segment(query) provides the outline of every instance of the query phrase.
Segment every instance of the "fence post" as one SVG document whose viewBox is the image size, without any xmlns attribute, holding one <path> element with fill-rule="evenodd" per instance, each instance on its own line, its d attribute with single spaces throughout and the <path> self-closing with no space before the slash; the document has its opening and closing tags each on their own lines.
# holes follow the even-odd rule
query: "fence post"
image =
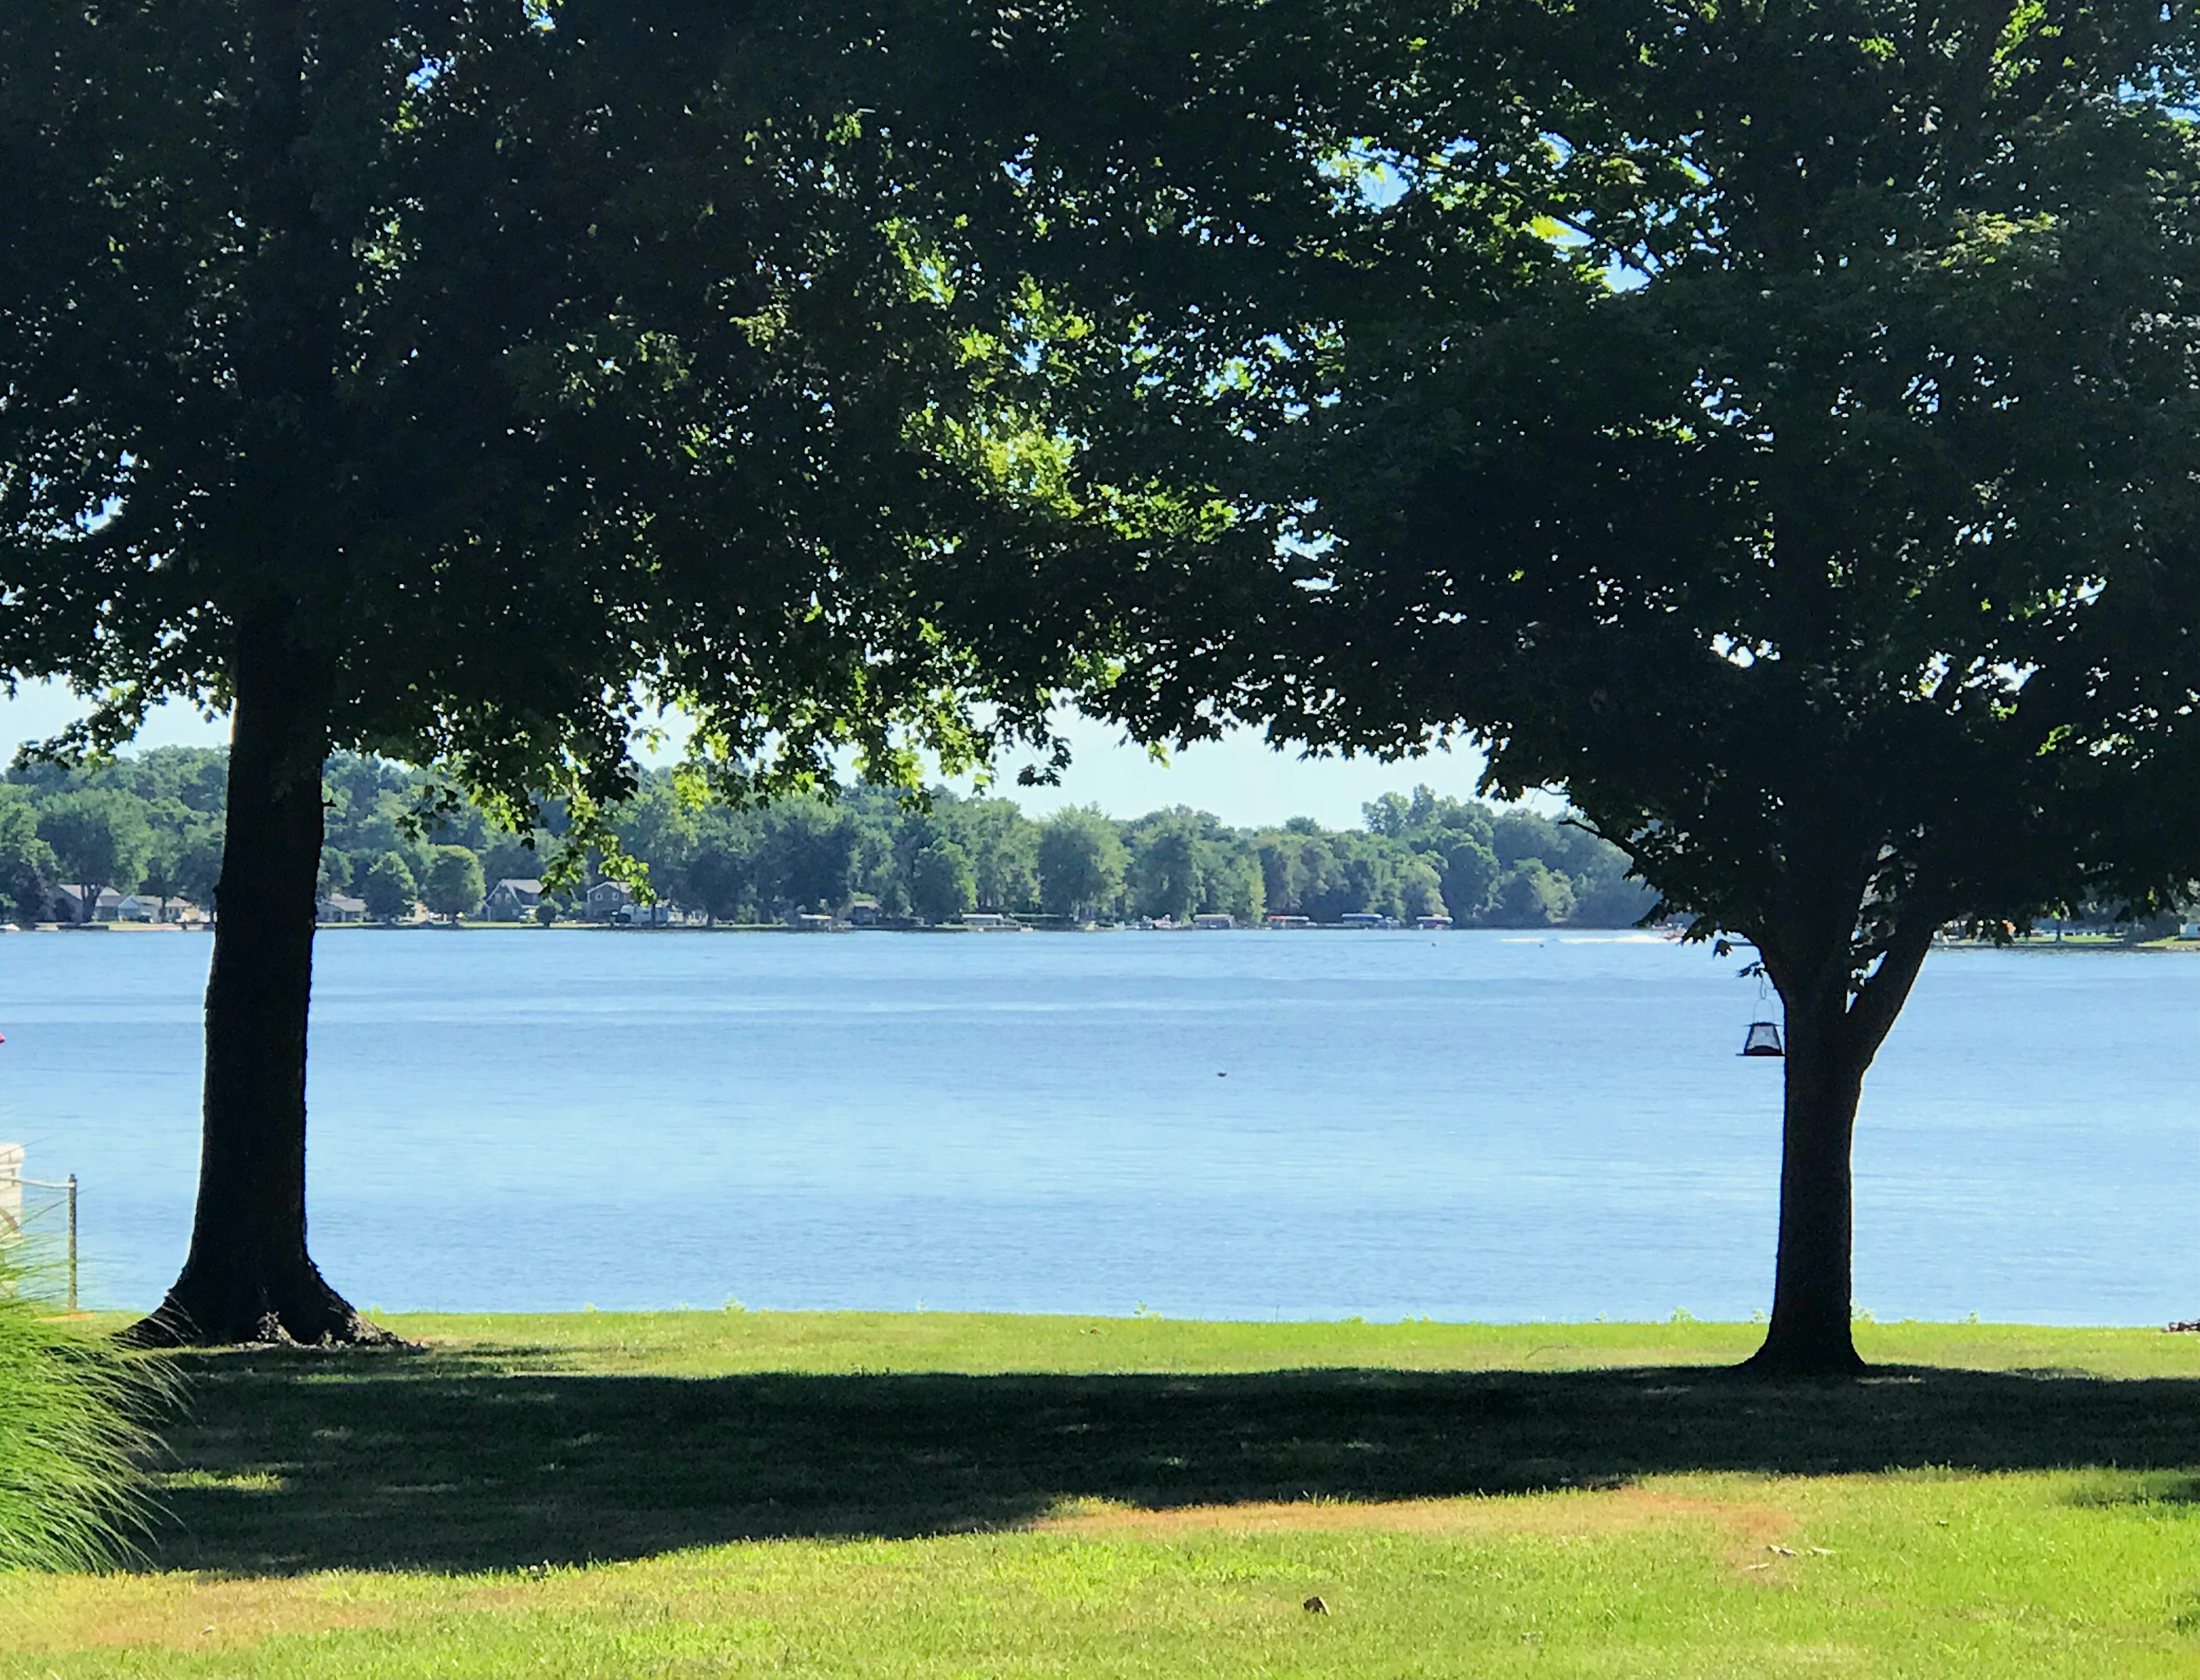
<svg viewBox="0 0 2200 1680">
<path fill-rule="evenodd" d="M 78 1176 L 72 1172 L 67 1176 L 67 1304 L 68 1311 L 73 1314 L 78 1310 Z"/>
</svg>

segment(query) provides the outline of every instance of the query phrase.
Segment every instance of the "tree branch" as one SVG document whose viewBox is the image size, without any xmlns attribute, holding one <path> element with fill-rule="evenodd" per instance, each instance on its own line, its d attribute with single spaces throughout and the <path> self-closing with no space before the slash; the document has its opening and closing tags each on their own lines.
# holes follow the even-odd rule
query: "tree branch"
<svg viewBox="0 0 2200 1680">
<path fill-rule="evenodd" d="M 1907 999 L 1941 919 L 1938 915 L 1920 914 L 1899 922 L 1878 967 L 1864 984 L 1847 1010 L 1846 1020 L 1852 1047 L 1867 1065 L 1881 1046 Z"/>
</svg>

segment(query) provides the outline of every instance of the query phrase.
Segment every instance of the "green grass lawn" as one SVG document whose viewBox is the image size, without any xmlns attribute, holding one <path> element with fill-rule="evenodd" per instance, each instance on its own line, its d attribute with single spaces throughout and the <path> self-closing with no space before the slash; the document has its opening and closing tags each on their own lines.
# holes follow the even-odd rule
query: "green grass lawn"
<svg viewBox="0 0 2200 1680">
<path fill-rule="evenodd" d="M 389 1319 L 426 1349 L 412 1355 L 226 1354 L 187 1358 L 188 1409 L 167 1421 L 162 1520 L 131 1568 L 98 1576 L 0 1575 L 0 1676 L 1709 1676 L 2200 1675 L 2200 1336 L 1980 1325 L 1868 1325 L 1859 1342 L 1881 1369 L 1861 1385 L 1764 1386 L 1717 1369 L 1754 1345 L 1750 1325 L 1199 1324 L 1146 1319 L 712 1312 Z"/>
</svg>

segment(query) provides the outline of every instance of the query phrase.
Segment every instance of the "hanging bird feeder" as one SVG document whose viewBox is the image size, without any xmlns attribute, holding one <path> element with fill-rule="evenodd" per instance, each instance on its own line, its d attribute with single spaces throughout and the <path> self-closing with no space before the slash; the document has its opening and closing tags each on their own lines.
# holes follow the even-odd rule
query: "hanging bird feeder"
<svg viewBox="0 0 2200 1680">
<path fill-rule="evenodd" d="M 1749 1023 L 1746 1032 L 1744 1046 L 1739 1053 L 1744 1057 L 1784 1058 L 1784 1049 L 1779 1024 L 1770 1018 L 1770 989 L 1766 977 L 1760 972 L 1757 1017 Z"/>
</svg>

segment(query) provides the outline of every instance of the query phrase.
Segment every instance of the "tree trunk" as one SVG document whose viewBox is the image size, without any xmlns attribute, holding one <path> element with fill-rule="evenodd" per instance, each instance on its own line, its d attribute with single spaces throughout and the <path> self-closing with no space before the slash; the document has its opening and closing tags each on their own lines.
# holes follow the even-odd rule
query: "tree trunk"
<svg viewBox="0 0 2200 1680">
<path fill-rule="evenodd" d="M 1775 1295 L 1770 1324 L 1764 1344 L 1747 1364 L 1752 1370 L 1778 1375 L 1832 1376 L 1856 1374 L 1864 1369 L 1852 1336 L 1852 1141 L 1864 1070 L 1852 1047 L 1842 1000 L 1787 1009 L 1783 1143 Z"/>
<path fill-rule="evenodd" d="M 1743 1368 L 1756 1374 L 1783 1377 L 1850 1377 L 1864 1370 L 1852 1339 L 1852 1135 L 1864 1076 L 1905 1000 L 1930 945 L 1938 916 L 1922 906 L 1895 930 L 1875 968 L 1853 991 L 1848 930 L 1836 925 L 1803 942 L 1807 956 L 1760 941 L 1764 962 L 1783 1000 L 1787 1030 L 1780 1215 L 1774 1305 L 1765 1341 Z"/>
<path fill-rule="evenodd" d="M 206 1010 L 202 1151 L 193 1233 L 186 1263 L 160 1309 L 126 1333 L 142 1345 L 389 1343 L 395 1339 L 365 1321 L 325 1283 L 307 1253 L 305 1201 L 307 1040 L 316 885 L 323 834 L 324 709 L 311 668 L 290 648 L 282 616 L 241 627 L 236 660 L 227 816 Z"/>
</svg>

